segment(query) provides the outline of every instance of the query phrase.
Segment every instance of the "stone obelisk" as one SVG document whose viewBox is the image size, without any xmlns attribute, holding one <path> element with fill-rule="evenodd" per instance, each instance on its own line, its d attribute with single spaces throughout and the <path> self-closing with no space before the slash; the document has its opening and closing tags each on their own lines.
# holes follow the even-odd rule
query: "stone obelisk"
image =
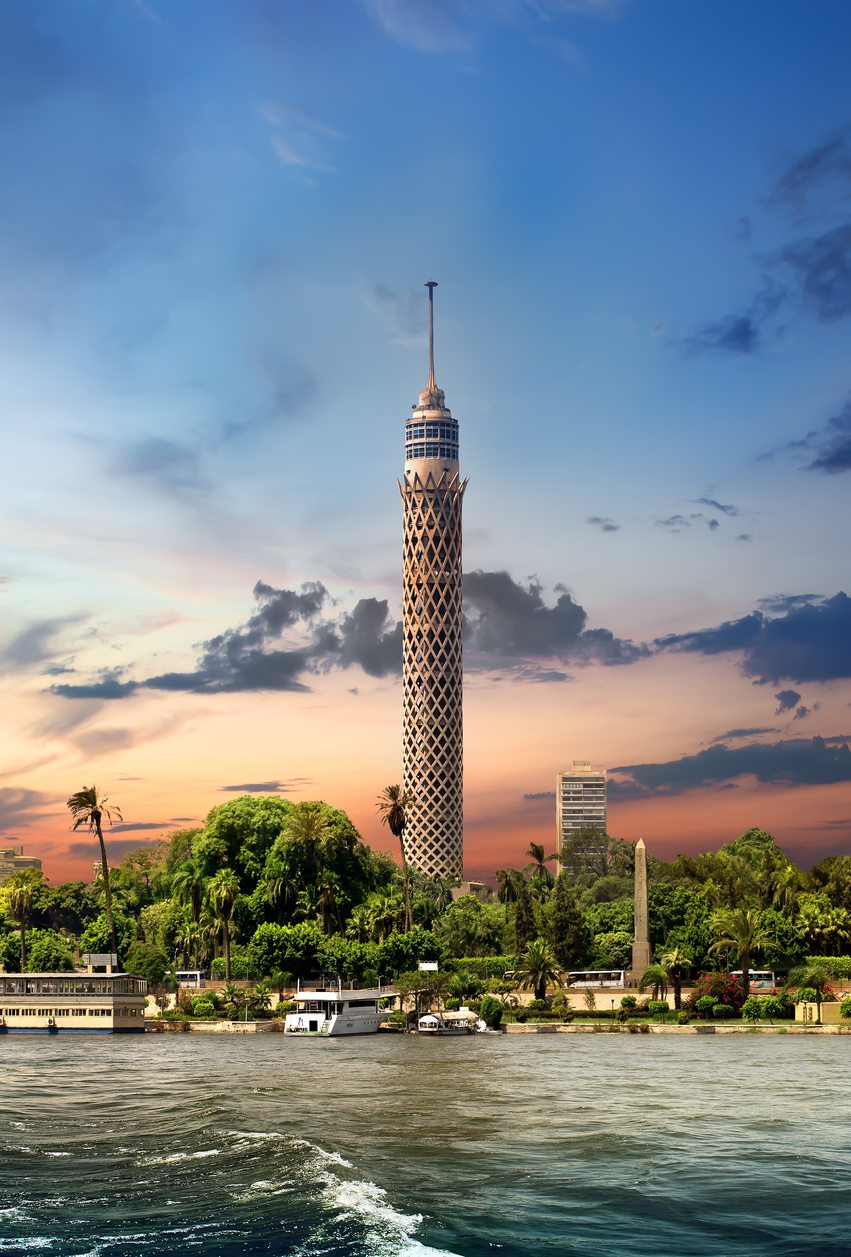
<svg viewBox="0 0 851 1257">
<path fill-rule="evenodd" d="M 445 393 L 436 386 L 434 368 L 433 301 L 434 280 L 429 283 L 429 379 L 405 426 L 405 474 L 400 486 L 403 504 L 403 785 L 413 799 L 403 837 L 406 860 L 428 875 L 463 877 L 462 642 L 462 503 L 467 481 L 460 477 L 458 423 L 445 404 Z"/>
<path fill-rule="evenodd" d="M 632 951 L 632 979 L 634 983 L 638 982 L 646 969 L 651 963 L 651 949 L 649 939 L 647 872 L 646 859 L 646 849 L 643 840 L 639 838 L 635 850 L 634 915 L 634 941 Z"/>
</svg>

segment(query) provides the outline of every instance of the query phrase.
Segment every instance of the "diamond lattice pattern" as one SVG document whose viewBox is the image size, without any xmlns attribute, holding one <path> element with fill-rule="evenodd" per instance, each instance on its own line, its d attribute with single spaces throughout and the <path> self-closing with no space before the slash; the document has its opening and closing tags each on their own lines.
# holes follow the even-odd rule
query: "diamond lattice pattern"
<svg viewBox="0 0 851 1257">
<path fill-rule="evenodd" d="M 429 472 L 424 483 L 415 472 L 400 485 L 404 504 L 403 555 L 403 649 L 404 725 L 403 784 L 415 801 L 404 837 L 406 856 L 410 863 L 430 875 L 463 877 L 462 644 L 462 501 L 467 482 L 444 472 L 437 482 Z"/>
</svg>

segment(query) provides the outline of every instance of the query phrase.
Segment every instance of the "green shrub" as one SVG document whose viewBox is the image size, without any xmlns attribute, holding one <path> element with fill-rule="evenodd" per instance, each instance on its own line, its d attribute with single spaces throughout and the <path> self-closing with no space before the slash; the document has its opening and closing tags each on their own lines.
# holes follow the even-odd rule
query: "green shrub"
<svg viewBox="0 0 851 1257">
<path fill-rule="evenodd" d="M 823 965 L 827 967 L 832 977 L 842 979 L 846 979 L 851 978 L 851 956 L 844 956 L 840 957 L 806 957 L 806 965 L 815 964 Z"/>
<path fill-rule="evenodd" d="M 447 959 L 443 964 L 443 970 L 450 973 L 459 973 L 463 971 L 472 974 L 481 979 L 496 978 L 502 978 L 505 972 L 513 970 L 517 967 L 517 957 L 513 955 L 501 956 L 452 958 Z"/>
<path fill-rule="evenodd" d="M 451 997 L 447 997 L 444 1003 L 445 1009 L 448 1011 L 457 1011 L 460 1007 L 460 999 Z"/>
<path fill-rule="evenodd" d="M 690 1018 L 688 1013 L 685 1009 L 678 1011 L 677 1020 L 677 1025 L 686 1026 L 690 1024 Z"/>
<path fill-rule="evenodd" d="M 515 1011 L 514 1016 L 515 1021 L 522 1024 L 527 1021 L 527 1010 L 521 1007 Z"/>
<path fill-rule="evenodd" d="M 296 1010 L 296 1001 L 279 1001 L 275 1006 L 273 1010 L 273 1016 L 278 1018 L 287 1016 L 287 1014 Z"/>
<path fill-rule="evenodd" d="M 527 1007 L 531 1011 L 543 1011 L 547 1009 L 546 1001 L 542 999 L 531 999 Z"/>
<path fill-rule="evenodd" d="M 842 1001 L 840 1005 L 840 1017 L 843 1019 L 851 1019 L 851 996 L 846 996 Z"/>
<path fill-rule="evenodd" d="M 635 1009 L 637 1004 L 637 997 L 633 995 L 625 995 L 621 997 L 620 1004 L 621 1008 L 627 1010 Z"/>
<path fill-rule="evenodd" d="M 793 997 L 796 1005 L 804 1002 L 817 1003 L 816 991 L 812 988 L 799 988 L 794 993 Z"/>
<path fill-rule="evenodd" d="M 735 1010 L 732 1006 L 718 1003 L 712 1009 L 713 1016 L 720 1018 L 728 1018 L 734 1016 Z"/>
<path fill-rule="evenodd" d="M 649 1002 L 648 1011 L 652 1016 L 667 1014 L 670 1010 L 669 1003 L 665 1000 L 654 1000 Z"/>
<path fill-rule="evenodd" d="M 745 1002 L 742 1008 L 742 1017 L 746 1020 L 753 1023 L 759 1020 L 765 1015 L 764 1010 L 764 1004 L 763 1000 L 755 996 L 750 996 Z"/>
<path fill-rule="evenodd" d="M 700 1015 L 705 1017 L 711 1014 L 718 1001 L 714 996 L 708 995 L 704 995 L 697 999 L 694 1006 L 696 1012 Z"/>
<path fill-rule="evenodd" d="M 650 1027 L 648 1023 L 640 1023 L 638 1026 L 638 1030 L 643 1033 L 650 1033 Z"/>
<path fill-rule="evenodd" d="M 793 1015 L 794 1007 L 790 1000 L 785 996 L 767 996 L 762 999 L 762 1015 L 770 1021 L 781 1018 Z"/>
<path fill-rule="evenodd" d="M 198 1018 L 212 1018 L 216 1016 L 216 1010 L 212 1002 L 207 997 L 195 997 L 191 1002 L 191 1012 L 193 1017 Z"/>
<path fill-rule="evenodd" d="M 503 1011 L 502 1006 L 498 1000 L 492 996 L 488 995 L 482 999 L 479 1011 L 481 1019 L 491 1028 L 495 1029 L 499 1028 L 502 1019 Z"/>
</svg>

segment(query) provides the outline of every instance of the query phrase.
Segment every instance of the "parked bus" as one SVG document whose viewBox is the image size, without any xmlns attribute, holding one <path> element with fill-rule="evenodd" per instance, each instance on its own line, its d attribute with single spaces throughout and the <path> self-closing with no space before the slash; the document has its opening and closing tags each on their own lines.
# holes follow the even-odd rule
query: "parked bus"
<svg viewBox="0 0 851 1257">
<path fill-rule="evenodd" d="M 579 988 L 604 987 L 625 987 L 626 983 L 625 979 L 627 970 L 607 970 L 605 971 L 569 971 L 567 985 Z"/>
<path fill-rule="evenodd" d="M 763 971 L 752 969 L 749 972 L 749 985 L 751 990 L 757 989 L 770 990 L 776 986 L 775 975 L 774 971 Z M 733 971 L 730 976 L 742 979 L 743 971 Z"/>
</svg>

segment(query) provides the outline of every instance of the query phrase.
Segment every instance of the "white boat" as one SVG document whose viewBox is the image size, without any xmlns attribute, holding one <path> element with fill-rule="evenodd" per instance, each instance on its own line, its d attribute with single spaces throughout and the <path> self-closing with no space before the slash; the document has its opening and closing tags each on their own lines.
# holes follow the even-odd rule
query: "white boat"
<svg viewBox="0 0 851 1257">
<path fill-rule="evenodd" d="M 288 1013 L 285 1018 L 284 1033 L 336 1037 L 351 1035 L 375 1034 L 389 1013 L 378 1006 L 383 994 L 380 988 L 365 990 L 346 990 L 339 986 L 334 989 L 298 990 L 295 997 L 296 1011 Z"/>
<path fill-rule="evenodd" d="M 464 1007 L 455 1012 L 430 1013 L 418 1018 L 418 1030 L 420 1034 L 438 1037 L 476 1034 L 486 1029 L 485 1023 L 478 1018 L 477 1014 L 468 1008 Z"/>
</svg>

